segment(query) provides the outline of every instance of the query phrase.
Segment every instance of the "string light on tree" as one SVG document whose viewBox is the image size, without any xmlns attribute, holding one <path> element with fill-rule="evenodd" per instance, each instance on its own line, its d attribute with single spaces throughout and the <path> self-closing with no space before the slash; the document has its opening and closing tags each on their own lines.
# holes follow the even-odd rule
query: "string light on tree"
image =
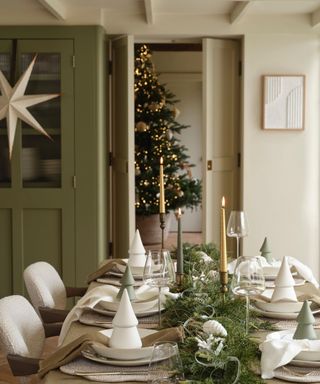
<svg viewBox="0 0 320 384">
<path fill-rule="evenodd" d="M 159 189 L 158 179 L 159 171 L 159 158 L 163 156 L 164 164 L 164 173 L 166 189 L 166 211 L 174 210 L 180 207 L 197 207 L 201 202 L 201 184 L 199 180 L 192 177 L 190 170 L 191 165 L 187 153 L 187 148 L 181 144 L 177 138 L 183 129 L 188 128 L 175 120 L 180 112 L 175 106 L 177 102 L 175 95 L 160 84 L 151 59 L 151 53 L 147 45 L 139 45 L 136 50 L 135 57 L 135 136 L 136 156 L 135 160 L 136 176 L 136 214 L 155 214 L 159 212 L 159 200 L 157 196 Z M 186 164 L 182 169 L 180 164 Z"/>
</svg>

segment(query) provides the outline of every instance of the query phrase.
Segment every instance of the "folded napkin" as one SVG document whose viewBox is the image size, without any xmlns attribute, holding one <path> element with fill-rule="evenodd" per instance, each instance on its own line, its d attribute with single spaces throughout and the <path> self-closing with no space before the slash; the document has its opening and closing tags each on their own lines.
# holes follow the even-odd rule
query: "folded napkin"
<svg viewBox="0 0 320 384">
<path fill-rule="evenodd" d="M 270 333 L 265 340 L 259 347 L 262 352 L 261 361 L 261 375 L 262 379 L 269 379 L 274 377 L 274 370 L 279 367 L 287 364 L 297 355 L 302 351 L 320 351 L 320 340 L 293 340 L 292 338 L 294 330 L 289 331 L 283 331 Z M 288 336 L 288 332 L 290 332 L 289 338 Z"/>
<path fill-rule="evenodd" d="M 317 280 L 315 278 L 312 272 L 311 268 L 310 268 L 295 258 L 290 256 L 286 256 L 289 264 L 290 266 L 295 268 L 298 273 L 302 278 L 311 283 L 317 288 L 319 288 L 319 284 Z M 276 267 L 281 265 L 281 261 L 277 260 L 270 264 L 263 256 L 257 256 L 259 259 L 261 263 L 262 267 L 268 267 L 272 266 Z M 237 260 L 234 260 L 228 264 L 228 270 L 230 274 L 233 274 L 236 264 Z"/>
<path fill-rule="evenodd" d="M 106 285 L 102 285 L 94 288 L 86 293 L 77 303 L 71 310 L 64 321 L 61 331 L 59 336 L 58 345 L 61 345 L 72 323 L 73 322 L 78 321 L 80 317 L 84 310 L 92 308 L 100 301 L 106 296 L 113 295 L 117 293 L 119 289 L 113 286 Z"/>
<path fill-rule="evenodd" d="M 116 259 L 111 259 L 105 260 L 98 270 L 90 274 L 87 278 L 87 283 L 89 283 L 104 275 L 108 272 L 110 271 L 118 265 L 127 265 L 127 264 L 124 260 L 119 258 L 114 258 Z"/>
<path fill-rule="evenodd" d="M 104 344 L 103 345 L 108 347 L 109 338 L 100 332 L 95 332 L 83 335 L 57 350 L 47 358 L 40 362 L 39 376 L 42 377 L 48 372 L 68 363 L 77 357 L 81 356 L 81 352 L 94 343 Z M 182 326 L 164 329 L 147 336 L 141 338 L 142 343 L 142 347 L 152 346 L 155 342 L 168 341 L 182 341 L 184 337 L 184 330 Z"/>
</svg>

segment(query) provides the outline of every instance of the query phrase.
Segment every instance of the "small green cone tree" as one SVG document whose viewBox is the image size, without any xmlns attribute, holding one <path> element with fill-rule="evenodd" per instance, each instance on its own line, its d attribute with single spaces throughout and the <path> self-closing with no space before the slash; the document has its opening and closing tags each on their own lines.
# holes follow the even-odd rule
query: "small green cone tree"
<svg viewBox="0 0 320 384">
<path fill-rule="evenodd" d="M 296 330 L 294 334 L 293 339 L 306 339 L 313 340 L 317 339 L 317 336 L 313 327 L 314 322 L 315 324 L 315 319 L 311 311 L 310 306 L 308 300 L 304 301 L 304 302 L 302 307 L 297 318 L 298 324 Z"/>
<path fill-rule="evenodd" d="M 270 265 L 271 263 L 272 265 L 273 259 L 271 255 L 271 250 L 270 250 L 267 238 L 266 236 L 265 238 L 262 245 L 260 249 L 260 252 L 261 256 L 265 257 L 265 258 Z"/>
<path fill-rule="evenodd" d="M 179 112 L 175 105 L 178 101 L 173 94 L 160 84 L 152 62 L 150 49 L 145 45 L 138 45 L 135 51 L 135 154 L 136 215 L 149 215 L 159 213 L 159 179 L 160 157 L 163 156 L 164 170 L 165 196 L 165 204 L 166 212 L 182 207 L 192 208 L 198 206 L 201 202 L 201 184 L 199 180 L 192 177 L 190 168 L 194 165 L 189 163 L 186 147 L 180 143 L 178 136 L 182 129 L 189 127 L 181 124 L 176 120 Z"/>
<path fill-rule="evenodd" d="M 134 286 L 135 281 L 132 274 L 131 269 L 129 265 L 128 264 L 123 275 L 120 281 L 121 283 L 121 287 L 117 295 L 117 299 L 120 300 L 122 296 L 124 290 L 127 289 L 128 294 L 130 301 L 134 300 L 136 297 L 135 293 Z"/>
</svg>

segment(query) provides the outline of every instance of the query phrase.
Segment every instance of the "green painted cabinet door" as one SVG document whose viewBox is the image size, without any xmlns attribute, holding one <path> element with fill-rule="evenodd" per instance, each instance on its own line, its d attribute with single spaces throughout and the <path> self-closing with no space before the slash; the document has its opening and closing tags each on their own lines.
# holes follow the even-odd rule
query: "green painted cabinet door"
<svg viewBox="0 0 320 384">
<path fill-rule="evenodd" d="M 67 285 L 75 283 L 75 205 L 74 172 L 75 166 L 74 143 L 75 139 L 74 118 L 74 69 L 72 63 L 74 51 L 74 43 L 72 39 L 28 40 L 30 39 L 12 40 L 0 40 L 0 69 L 13 87 L 36 55 L 35 63 L 25 90 L 25 95 L 36 95 L 53 94 L 58 96 L 51 99 L 29 107 L 28 110 L 31 115 L 42 127 L 50 137 L 46 137 L 24 121 L 18 119 L 11 160 L 9 158 L 7 124 L 6 118 L 0 121 L 0 248 L 1 255 L 0 282 L 0 297 L 13 293 L 24 293 L 24 286 L 22 276 L 24 268 L 34 262 L 42 260 L 50 262 L 58 271 Z"/>
</svg>

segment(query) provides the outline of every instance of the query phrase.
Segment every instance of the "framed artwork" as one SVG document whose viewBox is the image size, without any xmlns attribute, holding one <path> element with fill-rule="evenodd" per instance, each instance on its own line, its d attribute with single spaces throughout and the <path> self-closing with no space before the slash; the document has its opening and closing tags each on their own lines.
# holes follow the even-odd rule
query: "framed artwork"
<svg viewBox="0 0 320 384">
<path fill-rule="evenodd" d="M 304 130 L 305 110 L 305 75 L 263 75 L 263 129 L 268 130 Z"/>
</svg>

